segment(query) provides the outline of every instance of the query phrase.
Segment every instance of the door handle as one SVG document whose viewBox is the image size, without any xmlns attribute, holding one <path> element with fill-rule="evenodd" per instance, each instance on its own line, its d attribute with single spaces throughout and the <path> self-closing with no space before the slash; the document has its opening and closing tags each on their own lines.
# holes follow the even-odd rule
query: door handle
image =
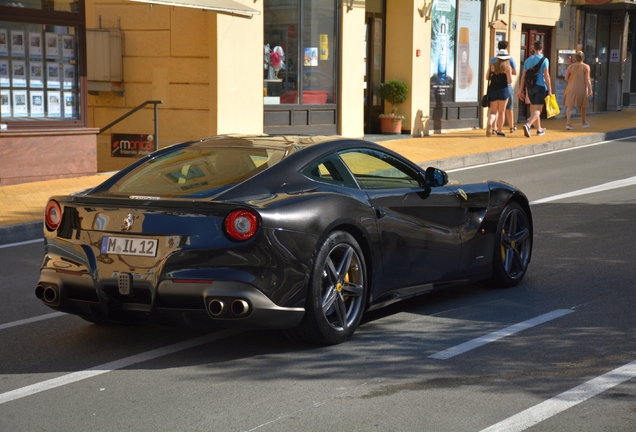
<svg viewBox="0 0 636 432">
<path fill-rule="evenodd" d="M 376 211 L 376 218 L 379 219 L 384 218 L 382 217 L 386 216 L 386 212 L 384 210 L 377 208 Z"/>
</svg>

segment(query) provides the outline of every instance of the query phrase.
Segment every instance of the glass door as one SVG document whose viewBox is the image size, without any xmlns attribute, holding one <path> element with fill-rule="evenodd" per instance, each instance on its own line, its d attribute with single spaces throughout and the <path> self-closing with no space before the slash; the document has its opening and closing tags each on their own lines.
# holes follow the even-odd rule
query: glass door
<svg viewBox="0 0 636 432">
<path fill-rule="evenodd" d="M 609 55 L 610 23 L 610 15 L 591 13 L 587 13 L 585 20 L 585 61 L 590 67 L 590 75 L 593 91 L 593 100 L 591 106 L 593 112 L 607 111 L 607 82 Z"/>
<path fill-rule="evenodd" d="M 383 79 L 383 43 L 384 21 L 381 14 L 367 13 L 365 29 L 365 71 L 364 94 L 364 117 L 365 121 L 364 130 L 366 134 L 380 133 L 380 129 L 379 116 L 383 111 L 382 101 L 377 95 L 379 86 Z"/>
</svg>

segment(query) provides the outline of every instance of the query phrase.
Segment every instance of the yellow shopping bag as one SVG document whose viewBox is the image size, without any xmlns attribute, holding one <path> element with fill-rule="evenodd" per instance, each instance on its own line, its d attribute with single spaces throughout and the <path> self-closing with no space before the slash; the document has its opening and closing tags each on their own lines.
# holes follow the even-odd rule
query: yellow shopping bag
<svg viewBox="0 0 636 432">
<path fill-rule="evenodd" d="M 560 109 L 556 99 L 555 93 L 545 97 L 546 113 L 547 117 L 550 118 L 555 116 L 559 114 L 560 113 Z"/>
</svg>

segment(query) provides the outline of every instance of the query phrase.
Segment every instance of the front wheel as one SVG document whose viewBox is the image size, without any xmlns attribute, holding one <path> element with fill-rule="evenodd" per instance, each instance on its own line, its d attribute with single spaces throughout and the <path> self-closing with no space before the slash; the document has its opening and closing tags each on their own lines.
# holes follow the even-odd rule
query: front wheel
<svg viewBox="0 0 636 432">
<path fill-rule="evenodd" d="M 330 234 L 318 250 L 314 262 L 309 284 L 305 315 L 300 325 L 296 329 L 292 330 L 293 336 L 307 342 L 329 345 L 341 343 L 349 339 L 359 325 L 365 308 L 367 293 L 366 266 L 361 249 L 354 237 L 344 231 L 335 231 Z"/>
<path fill-rule="evenodd" d="M 494 248 L 493 265 L 493 277 L 488 281 L 489 285 L 507 288 L 515 286 L 520 283 L 527 271 L 531 256 L 533 239 L 531 223 L 527 214 L 519 204 L 512 202 L 505 207 L 499 220 Z"/>
</svg>

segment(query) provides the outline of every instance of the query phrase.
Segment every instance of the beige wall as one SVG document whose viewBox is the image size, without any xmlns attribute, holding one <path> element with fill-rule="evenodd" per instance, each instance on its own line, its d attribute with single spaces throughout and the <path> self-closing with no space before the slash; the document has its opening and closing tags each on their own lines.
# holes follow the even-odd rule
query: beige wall
<svg viewBox="0 0 636 432">
<path fill-rule="evenodd" d="M 89 126 L 100 128 L 148 100 L 164 100 L 159 107 L 159 147 L 205 136 L 230 133 L 262 133 L 263 123 L 262 88 L 262 53 L 263 21 L 262 14 L 249 18 L 180 7 L 173 7 L 109 0 L 98 0 L 87 3 L 87 28 L 98 28 L 101 20 L 101 28 L 121 28 L 123 36 L 124 93 L 122 97 L 106 91 L 89 97 Z M 152 133 L 154 129 L 152 105 L 150 105 L 98 136 L 98 170 L 105 171 L 120 169 L 134 161 L 130 158 L 114 158 L 110 156 L 110 133 Z M 254 9 L 262 8 L 262 2 L 254 3 L 250 0 L 237 0 Z"/>
<path fill-rule="evenodd" d="M 340 72 L 341 94 L 339 109 L 340 135 L 355 138 L 360 138 L 364 136 L 364 113 L 363 96 L 364 74 L 364 40 L 365 8 L 358 5 L 349 10 L 342 1 L 341 48 L 341 68 Z"/>
</svg>

